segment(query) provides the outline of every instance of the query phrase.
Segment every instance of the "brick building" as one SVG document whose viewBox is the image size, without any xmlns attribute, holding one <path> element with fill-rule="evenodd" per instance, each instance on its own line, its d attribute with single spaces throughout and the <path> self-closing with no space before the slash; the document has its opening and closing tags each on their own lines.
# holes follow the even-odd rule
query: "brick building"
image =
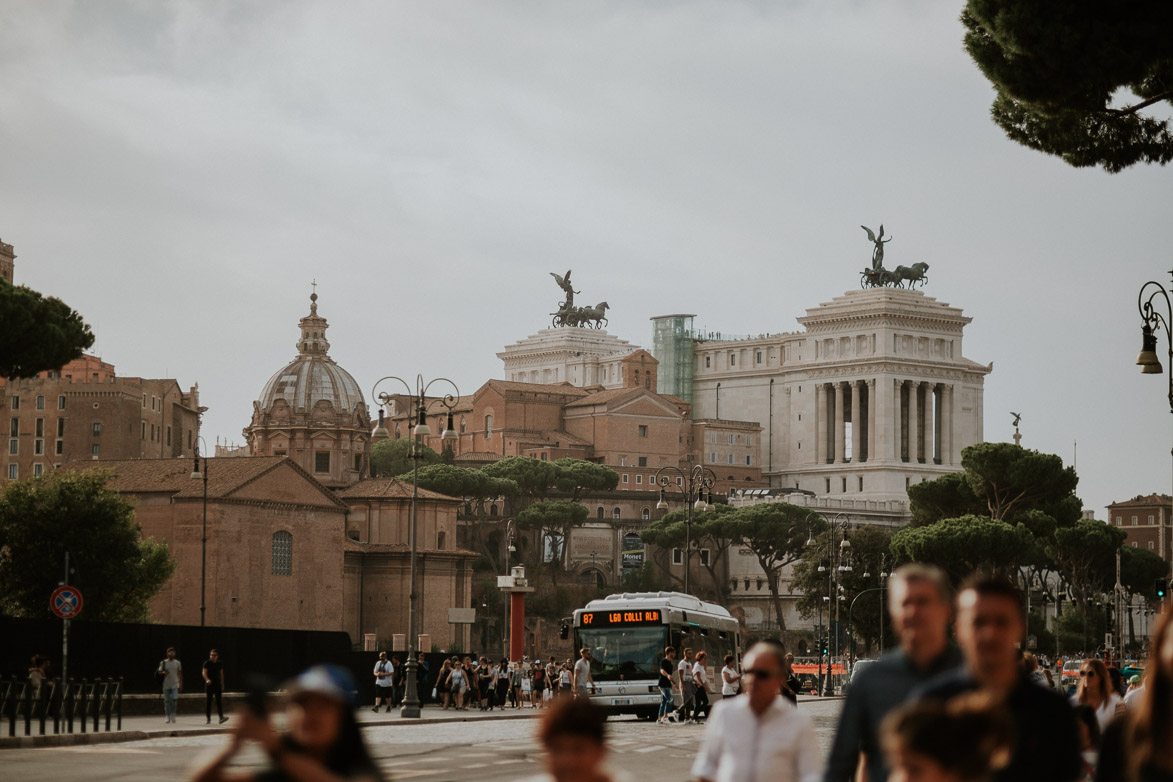
<svg viewBox="0 0 1173 782">
<path fill-rule="evenodd" d="M 317 293 L 312 293 L 310 313 L 299 321 L 300 337 L 296 345 L 298 353 L 292 361 L 271 376 L 254 405 L 251 423 L 242 431 L 253 456 L 288 456 L 328 487 L 340 488 L 352 485 L 369 473 L 369 458 L 371 422 L 361 389 L 352 376 L 328 356 L 329 344 L 326 338 L 327 320 L 317 314 Z"/>
<path fill-rule="evenodd" d="M 1151 494 L 1143 496 L 1138 495 L 1130 500 L 1114 503 L 1107 506 L 1109 523 L 1124 530 L 1127 536 L 1124 544 L 1158 553 L 1167 562 L 1173 562 L 1173 497 L 1162 494 Z"/>
<path fill-rule="evenodd" d="M 42 372 L 34 378 L 0 381 L 3 396 L 0 405 L 8 435 L 0 456 L 0 482 L 34 477 L 70 461 L 174 458 L 192 455 L 198 423 L 199 397 L 197 385 L 184 392 L 176 380 L 117 376 L 113 365 L 85 354 L 57 371 Z"/>
</svg>

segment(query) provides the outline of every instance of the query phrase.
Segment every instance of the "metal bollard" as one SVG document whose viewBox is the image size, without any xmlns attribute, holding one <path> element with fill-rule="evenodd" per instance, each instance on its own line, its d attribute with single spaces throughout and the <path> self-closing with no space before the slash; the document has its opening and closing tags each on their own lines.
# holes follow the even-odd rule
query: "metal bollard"
<svg viewBox="0 0 1173 782">
<path fill-rule="evenodd" d="M 123 681 L 123 677 L 119 677 L 118 681 L 117 690 L 117 728 L 120 732 L 122 729 L 122 701 Z"/>
</svg>

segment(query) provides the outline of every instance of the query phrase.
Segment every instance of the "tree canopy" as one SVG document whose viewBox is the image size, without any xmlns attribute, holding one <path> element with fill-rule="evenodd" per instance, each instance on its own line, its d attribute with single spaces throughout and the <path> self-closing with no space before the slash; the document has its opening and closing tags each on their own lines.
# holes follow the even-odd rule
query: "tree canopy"
<svg viewBox="0 0 1173 782">
<path fill-rule="evenodd" d="M 753 552 L 766 576 L 780 632 L 786 629 L 779 588 L 779 578 L 782 568 L 800 558 L 805 550 L 807 539 L 826 528 L 826 522 L 811 509 L 781 502 L 772 502 L 738 508 L 731 516 L 737 541 Z"/>
<path fill-rule="evenodd" d="M 961 18 L 966 29 L 964 47 L 997 92 L 990 114 L 1010 139 L 1022 145 L 1060 158 L 1073 167 L 1100 166 L 1113 174 L 1139 162 L 1164 164 L 1173 159 L 1173 138 L 1168 117 L 1173 98 L 1173 5 L 1166 0 L 1136 0 L 1126 3 L 1078 2 L 1045 2 L 1041 0 L 968 0 Z"/>
<path fill-rule="evenodd" d="M 588 509 L 580 503 L 569 500 L 546 500 L 530 505 L 519 513 L 515 519 L 520 529 L 540 532 L 540 538 L 550 541 L 552 563 L 560 567 L 564 557 L 565 546 L 572 529 L 585 523 L 589 514 Z"/>
<path fill-rule="evenodd" d="M 952 519 L 945 519 L 927 526 L 902 528 L 892 536 L 891 551 L 899 562 L 915 561 L 937 565 L 945 571 L 956 585 L 972 572 L 983 569 L 1006 573 L 1013 570 L 1033 548 L 1034 540 L 1026 527 L 991 518 L 970 515 Z"/>
<path fill-rule="evenodd" d="M 49 598 L 63 576 L 65 551 L 70 553 L 71 581 L 84 595 L 83 618 L 102 621 L 140 622 L 149 620 L 148 603 L 171 576 L 176 566 L 165 543 L 143 540 L 130 503 L 105 485 L 109 475 L 100 471 L 57 473 L 8 484 L 0 495 L 0 611 L 14 617 L 50 617 Z"/>
<path fill-rule="evenodd" d="M 94 335 L 80 315 L 58 298 L 46 297 L 24 286 L 15 286 L 0 277 L 0 377 L 23 378 L 33 377 L 39 372 L 59 369 L 70 361 L 79 357 L 94 343 Z"/>
<path fill-rule="evenodd" d="M 410 455 L 415 441 L 411 438 L 393 438 L 378 442 L 371 448 L 371 462 L 372 474 L 377 477 L 397 477 L 413 471 L 414 462 Z M 426 465 L 440 464 L 442 460 L 440 455 L 429 447 L 421 443 L 419 447 L 421 471 Z"/>
<path fill-rule="evenodd" d="M 706 548 L 710 551 L 707 561 L 697 559 L 707 572 L 711 588 L 711 598 L 721 604 L 727 599 L 729 591 L 726 579 L 720 575 L 722 561 L 726 552 L 738 539 L 738 525 L 735 518 L 735 510 L 727 504 L 716 504 L 711 511 L 694 511 L 691 532 L 687 527 L 687 511 L 681 510 L 672 511 L 654 522 L 639 533 L 644 544 L 652 545 L 665 554 L 675 548 L 684 549 L 687 541 L 693 549 Z M 665 561 L 660 568 L 670 580 L 682 582 L 672 575 Z"/>
</svg>

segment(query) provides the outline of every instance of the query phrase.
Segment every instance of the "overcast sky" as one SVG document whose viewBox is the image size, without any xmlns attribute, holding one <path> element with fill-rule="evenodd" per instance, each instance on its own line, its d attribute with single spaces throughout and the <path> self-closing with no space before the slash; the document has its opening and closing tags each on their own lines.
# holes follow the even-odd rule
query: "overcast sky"
<svg viewBox="0 0 1173 782">
<path fill-rule="evenodd" d="M 1012 410 L 1022 412 L 1023 445 L 1078 460 L 1081 498 L 1102 519 L 1106 503 L 1171 488 L 1173 429 L 1165 377 L 1142 377 L 1133 363 L 1139 348 L 1138 287 L 1149 278 L 1169 280 L 1172 170 L 1142 167 L 1113 176 L 1096 169 L 1077 170 L 1009 142 L 987 116 L 993 90 L 963 53 L 957 0 L 610 2 L 73 2 L 5 0 L 0 9 L 0 239 L 16 245 L 18 282 L 65 299 L 96 328 L 98 353 L 123 373 L 200 384 L 207 437 L 238 441 L 267 377 L 294 357 L 297 326 L 315 278 L 334 356 L 367 392 L 382 375 L 450 376 L 466 394 L 503 372 L 497 351 L 545 326 L 561 295 L 548 273 L 572 268 L 580 302 L 609 301 L 610 332 L 650 349 L 650 315 L 697 312 L 697 326 L 729 334 L 796 330 L 803 311 L 854 287 L 872 252 L 860 223 L 893 234 L 885 264 L 930 263 L 928 293 L 972 316 L 964 355 L 995 367 L 986 380 L 985 438 L 1009 440 Z"/>
</svg>

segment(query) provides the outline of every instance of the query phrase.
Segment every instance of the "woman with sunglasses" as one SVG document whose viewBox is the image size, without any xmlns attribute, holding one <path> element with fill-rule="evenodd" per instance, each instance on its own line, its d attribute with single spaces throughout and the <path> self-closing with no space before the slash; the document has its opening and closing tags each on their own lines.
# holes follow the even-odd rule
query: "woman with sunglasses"
<svg viewBox="0 0 1173 782">
<path fill-rule="evenodd" d="M 1106 666 L 1101 660 L 1093 658 L 1082 661 L 1079 674 L 1080 678 L 1075 694 L 1072 698 L 1072 704 L 1079 706 L 1090 706 L 1095 712 L 1101 731 L 1105 729 L 1115 715 L 1124 710 L 1122 699 L 1111 687 Z"/>
</svg>

